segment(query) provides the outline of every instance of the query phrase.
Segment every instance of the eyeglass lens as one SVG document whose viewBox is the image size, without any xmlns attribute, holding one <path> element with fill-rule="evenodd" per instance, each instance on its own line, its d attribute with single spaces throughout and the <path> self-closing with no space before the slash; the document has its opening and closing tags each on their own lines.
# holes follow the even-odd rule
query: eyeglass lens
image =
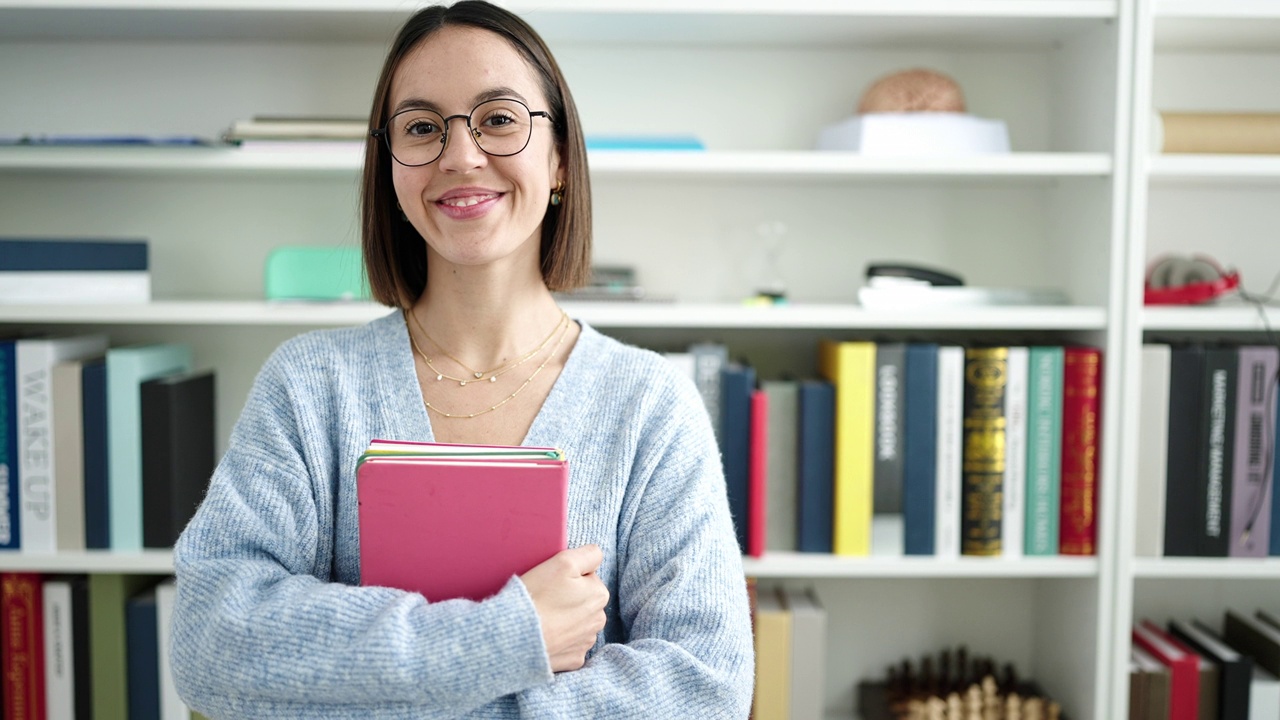
<svg viewBox="0 0 1280 720">
<path fill-rule="evenodd" d="M 476 145 L 487 154 L 495 156 L 514 155 L 523 150 L 530 138 L 532 126 L 530 111 L 520 102 L 508 99 L 498 99 L 480 104 L 472 111 L 468 123 Z M 387 125 L 387 137 L 392 155 L 401 163 L 407 165 L 423 165 L 433 162 L 442 154 L 449 131 L 442 116 L 433 111 L 422 109 L 410 109 L 392 116 Z"/>
</svg>

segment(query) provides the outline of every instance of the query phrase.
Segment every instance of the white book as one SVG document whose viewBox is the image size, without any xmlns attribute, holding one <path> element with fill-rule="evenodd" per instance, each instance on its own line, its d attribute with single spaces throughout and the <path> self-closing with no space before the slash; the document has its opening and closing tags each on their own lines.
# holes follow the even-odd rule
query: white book
<svg viewBox="0 0 1280 720">
<path fill-rule="evenodd" d="M 1141 557 L 1161 557 L 1164 553 L 1168 423 L 1170 380 L 1171 346 L 1162 344 L 1145 344 L 1142 349 L 1138 434 L 1138 460 L 1136 490 L 1136 511 L 1134 546 L 1135 555 Z"/>
<path fill-rule="evenodd" d="M 20 485 L 20 548 L 23 552 L 52 553 L 57 551 L 55 479 L 57 470 L 53 431 L 56 409 L 52 401 L 52 370 L 55 365 L 68 360 L 88 358 L 105 353 L 108 339 L 100 334 L 70 337 L 19 339 L 16 348 L 17 389 L 20 405 L 17 422 L 19 441 L 18 474 Z"/>
<path fill-rule="evenodd" d="M 827 614 L 811 591 L 788 588 L 783 591 L 783 600 L 792 618 L 790 720 L 822 720 L 825 716 L 825 694 Z"/>
<path fill-rule="evenodd" d="M 160 720 L 189 720 L 192 714 L 178 694 L 169 661 L 169 647 L 171 635 L 171 625 L 174 606 L 176 599 L 176 584 L 174 578 L 168 578 L 156 586 L 157 624 L 160 702 Z"/>
<path fill-rule="evenodd" d="M 0 271 L 0 304 L 75 304 L 96 302 L 109 303 L 145 303 L 151 300 L 150 274 L 146 271 Z"/>
<path fill-rule="evenodd" d="M 1029 351 L 1027 347 L 1009 347 L 1008 352 L 1005 397 L 1006 438 L 1005 443 L 1005 467 L 1002 494 L 1002 523 L 1001 532 L 1002 556 L 1010 558 L 1021 558 L 1024 553 L 1028 398 L 1029 372 Z"/>
<path fill-rule="evenodd" d="M 938 350 L 936 487 L 935 538 L 935 556 L 940 559 L 958 558 L 960 554 L 960 499 L 962 484 L 962 445 L 964 349 L 958 346 L 942 346 Z"/>
<path fill-rule="evenodd" d="M 47 717 L 51 719 L 70 719 L 75 717 L 75 686 L 73 652 L 72 604 L 70 583 L 62 580 L 47 580 L 42 583 L 45 665 L 45 688 Z"/>
<path fill-rule="evenodd" d="M 682 375 L 687 377 L 696 382 L 696 371 L 694 357 L 692 353 L 686 352 L 667 352 L 662 355 L 676 367 L 677 371 Z"/>
<path fill-rule="evenodd" d="M 1280 679 L 1255 664 L 1253 668 L 1253 677 L 1250 685 L 1249 704 L 1249 720 L 1275 720 L 1280 717 Z"/>
</svg>

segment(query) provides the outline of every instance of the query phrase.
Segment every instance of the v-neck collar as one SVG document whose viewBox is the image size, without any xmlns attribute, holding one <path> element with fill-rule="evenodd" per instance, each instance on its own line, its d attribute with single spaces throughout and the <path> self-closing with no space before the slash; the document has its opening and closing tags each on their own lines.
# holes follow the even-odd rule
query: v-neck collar
<svg viewBox="0 0 1280 720">
<path fill-rule="evenodd" d="M 391 439 L 427 442 L 434 442 L 434 435 L 417 376 L 411 342 L 401 312 L 397 310 L 373 323 L 375 339 L 374 370 L 378 376 L 383 398 L 382 409 L 384 427 L 391 429 L 399 436 Z M 559 446 L 567 441 L 566 433 L 572 429 L 564 422 L 574 414 L 566 411 L 576 402 L 573 388 L 580 387 L 579 379 L 588 371 L 590 347 L 603 337 L 585 322 L 577 321 L 581 329 L 560 373 L 522 441 L 522 446 Z"/>
</svg>

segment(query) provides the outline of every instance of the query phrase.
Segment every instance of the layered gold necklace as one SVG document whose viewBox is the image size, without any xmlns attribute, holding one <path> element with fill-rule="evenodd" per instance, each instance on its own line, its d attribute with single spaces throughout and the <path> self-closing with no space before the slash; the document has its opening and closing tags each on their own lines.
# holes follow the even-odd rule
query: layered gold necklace
<svg viewBox="0 0 1280 720">
<path fill-rule="evenodd" d="M 558 331 L 559 339 L 554 349 L 522 384 L 511 394 L 499 402 L 489 407 L 473 413 L 450 413 L 424 400 L 426 408 L 447 418 L 471 419 L 494 411 L 508 403 L 520 394 L 558 354 L 568 336 L 569 320 L 568 315 L 562 312 L 560 320 L 553 329 L 551 334 L 535 349 L 523 355 L 508 367 L 504 366 L 482 373 L 475 372 L 449 354 L 425 332 L 415 315 L 414 323 L 427 339 L 449 357 L 472 373 L 478 379 L 482 379 L 487 373 L 490 377 L 490 382 L 494 382 L 498 376 L 523 363 L 543 350 Z M 460 386 L 466 386 L 469 381 L 465 379 L 453 378 L 439 371 L 433 366 L 431 358 L 419 346 L 413 333 L 408 332 L 414 350 L 424 359 L 429 368 L 437 374 L 437 382 L 446 379 L 459 382 Z"/>
<path fill-rule="evenodd" d="M 416 316 L 407 309 L 403 312 L 410 318 L 426 340 L 439 349 L 442 354 L 470 373 L 471 378 L 459 378 L 446 374 L 435 367 L 433 359 L 420 348 L 411 331 L 409 335 L 414 347 L 424 360 L 431 371 L 436 374 L 436 381 L 450 380 L 464 387 L 471 383 L 483 380 L 487 374 L 489 382 L 496 382 L 497 378 L 522 364 L 544 350 L 561 326 L 568 322 L 568 316 L 562 311 L 561 318 L 548 335 L 537 347 L 521 355 L 513 362 L 504 364 L 487 371 L 476 371 L 451 354 L 429 335 Z"/>
</svg>

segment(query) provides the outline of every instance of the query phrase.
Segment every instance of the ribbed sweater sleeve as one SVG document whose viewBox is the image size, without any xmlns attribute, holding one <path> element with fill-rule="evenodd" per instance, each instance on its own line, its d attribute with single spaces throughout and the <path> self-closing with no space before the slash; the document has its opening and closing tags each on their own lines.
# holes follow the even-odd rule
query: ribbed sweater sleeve
<svg viewBox="0 0 1280 720">
<path fill-rule="evenodd" d="M 485 602 L 454 600 L 430 604 L 419 594 L 360 584 L 355 462 L 371 438 L 433 441 L 403 323 L 395 314 L 356 329 L 309 332 L 282 345 L 261 369 L 202 504 L 174 548 L 178 587 L 169 649 L 175 683 L 187 704 L 211 718 L 586 718 L 746 718 L 751 700 L 754 659 L 745 584 L 711 425 L 694 385 L 657 354 L 624 345 L 585 326 L 524 444 L 561 446 L 570 462 L 569 546 L 597 543 L 605 556 L 598 574 L 611 592 L 605 627 L 581 670 L 552 674 L 534 604 L 517 576 Z"/>
</svg>

